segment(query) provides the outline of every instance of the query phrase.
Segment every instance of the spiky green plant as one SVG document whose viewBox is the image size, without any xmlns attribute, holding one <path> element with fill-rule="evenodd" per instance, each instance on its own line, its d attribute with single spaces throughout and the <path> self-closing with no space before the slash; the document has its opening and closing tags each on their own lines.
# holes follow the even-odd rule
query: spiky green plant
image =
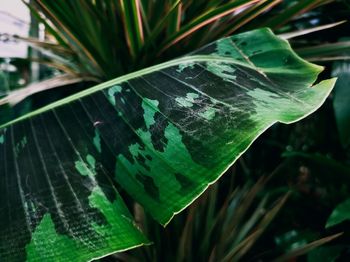
<svg viewBox="0 0 350 262">
<path fill-rule="evenodd" d="M 223 199 L 223 193 L 219 191 L 224 189 L 224 184 L 218 183 L 215 184 L 183 214 L 179 216 L 165 229 L 158 227 L 148 219 L 147 215 L 141 213 L 141 228 L 150 235 L 155 236 L 154 245 L 144 247 L 127 253 L 116 254 L 115 257 L 125 261 L 129 261 L 133 259 L 140 261 L 235 261 L 239 261 L 250 249 L 265 230 L 287 199 L 288 193 L 281 198 L 272 206 L 268 207 L 268 199 L 266 195 L 259 199 L 258 195 L 262 190 L 267 179 L 262 177 L 256 184 L 252 185 L 246 184 L 241 188 L 235 187 L 232 183 L 226 192 L 228 194 Z"/>
<path fill-rule="evenodd" d="M 18 38 L 47 51 L 46 61 L 41 61 L 57 68 L 68 74 L 93 77 L 98 81 L 111 79 L 120 75 L 176 57 L 196 49 L 219 38 L 253 26 L 257 17 L 264 14 L 283 1 L 279 0 L 213 0 L 209 1 L 205 0 L 188 1 L 176 0 L 111 0 L 95 1 L 91 0 L 73 1 L 67 1 L 33 0 L 28 6 L 36 18 L 45 25 L 46 30 L 50 37 L 47 42 L 30 39 Z M 298 15 L 329 2 L 324 0 L 312 1 L 300 0 L 287 6 L 281 11 L 264 16 L 259 21 L 259 26 L 267 26 L 276 29 Z"/>
<path fill-rule="evenodd" d="M 304 254 L 317 247 L 330 241 L 339 236 L 339 234 L 323 238 L 301 246 L 281 255 L 279 250 L 266 250 L 265 254 L 254 254 L 254 258 L 249 257 L 248 254 L 252 255 L 252 249 L 257 241 L 273 221 L 278 222 L 276 216 L 287 200 L 291 192 L 283 193 L 277 201 L 269 197 L 264 188 L 271 177 L 263 177 L 254 183 L 250 182 L 238 187 L 235 180 L 237 165 L 232 169 L 229 176 L 214 184 L 184 212 L 178 216 L 165 228 L 155 224 L 139 205 L 135 206 L 135 211 L 138 215 L 139 226 L 149 235 L 154 237 L 152 245 L 146 246 L 126 252 L 115 254 L 111 257 L 118 261 L 127 262 L 131 261 L 135 262 L 172 261 L 176 262 L 189 261 L 240 261 L 245 259 L 252 260 L 270 261 L 272 258 L 276 261 L 286 261 Z"/>
<path fill-rule="evenodd" d="M 40 21 L 45 24 L 46 28 L 54 39 L 53 42 L 43 42 L 33 39 L 17 37 L 17 39 L 26 41 L 35 47 L 48 51 L 45 59 L 39 61 L 53 66 L 66 73 L 60 80 L 61 84 L 73 78 L 83 80 L 90 79 L 98 82 L 159 62 L 195 49 L 216 38 L 237 31 L 258 15 L 262 14 L 273 6 L 279 3 L 279 1 L 249 1 L 245 0 L 235 1 L 141 1 L 45 1 L 33 0 L 34 5 L 28 5 Z M 151 130 L 154 123 L 160 124 L 161 119 L 155 119 L 156 113 L 167 115 L 169 107 L 162 106 L 170 104 L 162 101 L 164 94 L 155 99 L 156 90 L 151 94 L 140 85 L 140 89 L 132 90 L 136 94 L 132 97 L 119 98 L 119 95 L 124 96 L 124 89 L 120 85 L 136 76 L 141 78 L 145 74 L 156 71 L 157 67 L 129 75 L 114 82 L 112 86 L 104 85 L 96 87 L 69 99 L 58 102 L 55 106 L 40 110 L 33 114 L 17 120 L 6 125 L 3 130 L 14 129 L 12 124 L 23 123 L 32 125 L 32 119 L 42 119 L 41 113 L 55 112 L 56 106 L 68 110 L 76 102 L 80 102 L 86 96 L 93 99 L 89 102 L 83 103 L 83 108 L 87 113 L 85 123 L 90 123 L 92 115 L 101 109 L 86 110 L 86 105 L 93 105 L 95 97 L 88 96 L 98 91 L 108 90 L 109 102 L 119 110 L 122 121 L 117 123 L 126 123 L 130 129 L 146 141 L 148 136 L 141 133 L 144 129 L 133 126 L 133 119 L 128 119 L 129 114 L 123 115 L 129 110 L 123 101 L 128 105 L 133 98 L 141 97 L 142 103 L 137 104 L 141 109 L 134 114 L 145 119 L 146 127 Z M 65 173 L 68 162 L 73 168 L 73 173 L 93 180 L 95 170 L 104 165 L 97 161 L 90 153 L 95 150 L 99 153 L 107 151 L 109 144 L 100 137 L 106 138 L 106 133 L 100 132 L 98 128 L 102 122 L 95 120 L 89 127 L 88 139 L 80 142 L 80 138 L 74 139 L 80 143 L 73 145 L 74 151 L 79 152 L 80 161 L 75 161 L 74 156 L 62 164 L 62 169 Z M 231 224 L 227 227 L 233 230 L 227 242 L 223 242 L 222 249 L 218 251 L 217 257 L 228 260 L 241 258 L 261 232 L 253 232 L 250 224 L 242 224 L 245 230 L 237 229 L 237 224 Z M 138 181 L 133 188 L 132 183 L 125 183 L 125 177 L 116 179 L 133 195 L 137 195 L 140 202 L 146 199 L 146 204 L 151 211 L 156 205 L 145 196 L 150 193 L 151 198 L 158 194 L 157 187 L 145 176 L 135 173 L 135 177 Z M 55 243 L 64 243 L 60 232 L 55 231 L 50 215 L 46 214 L 35 232 L 31 232 L 34 238 L 27 251 L 34 257 L 43 252 L 38 246 L 43 243 L 43 235 L 47 232 L 55 236 Z M 265 24 L 278 28 L 290 19 L 304 11 L 327 2 L 328 1 L 301 1 L 286 7 L 286 11 L 278 12 L 274 19 L 269 18 Z M 195 101 L 200 96 L 195 93 L 187 93 L 186 96 L 173 95 L 175 108 L 179 107 L 183 113 L 189 111 L 189 116 L 193 116 L 192 111 L 192 106 L 196 106 L 203 102 Z M 120 210 L 111 209 L 108 202 L 101 198 L 100 191 L 95 191 L 96 194 L 91 194 L 90 207 L 97 207 L 107 212 L 113 210 L 117 214 Z M 78 121 L 68 121 L 73 115 L 66 114 L 58 118 L 66 121 L 63 125 L 60 119 L 58 122 L 59 128 L 53 124 L 45 126 L 44 136 L 61 129 L 66 130 L 67 126 Z M 210 111 L 206 108 L 198 113 L 198 118 L 210 122 L 216 114 L 216 109 Z M 164 222 L 167 218 L 162 217 L 162 212 L 176 202 L 167 197 L 166 199 L 170 204 L 163 204 L 153 215 Z M 98 228 L 102 222 L 92 221 L 91 226 L 98 233 L 109 236 L 106 228 Z M 258 103 L 271 103 L 269 95 L 253 94 Z M 174 62 L 178 67 L 178 73 L 187 68 L 192 75 L 194 69 L 184 61 L 178 65 Z M 27 139 L 22 140 L 15 145 L 18 145 L 12 155 L 17 156 L 20 150 L 26 147 Z M 287 115 L 281 121 L 288 122 L 297 120 L 299 107 L 293 111 L 296 115 Z M 85 250 L 78 250 L 76 254 L 83 254 L 80 259 L 87 257 L 96 257 L 100 250 L 92 256 Z M 163 179 L 157 168 L 160 164 L 155 164 L 152 168 L 152 176 Z M 277 209 L 272 209 L 272 213 L 268 213 L 260 221 L 264 226 Z M 224 81 L 229 80 L 224 72 L 228 69 L 226 64 L 218 74 Z M 70 136 L 74 136 L 76 132 L 62 134 L 65 139 L 54 142 L 71 141 Z M 13 135 L 4 133 L 3 141 L 6 141 L 5 146 L 9 145 L 7 141 L 13 141 Z M 161 183 L 162 193 L 173 192 L 164 186 L 172 187 L 166 183 Z M 248 58 L 244 65 L 261 73 L 260 69 L 254 65 L 249 64 Z M 317 70 L 310 65 L 310 73 L 305 69 L 305 75 L 315 75 Z M 145 150 L 141 148 L 133 148 L 134 142 L 129 142 L 129 148 L 125 151 Z M 269 121 L 274 119 L 275 115 L 263 110 L 267 115 Z M 165 136 L 166 144 L 177 136 L 173 134 L 169 137 Z M 142 162 L 142 153 L 138 152 L 137 163 Z M 127 172 L 131 173 L 135 170 L 130 166 L 126 166 Z M 36 142 L 36 148 L 40 148 L 35 137 L 28 144 Z M 146 168 L 140 163 L 139 169 L 145 168 L 146 172 L 150 172 L 150 167 Z M 173 163 L 174 157 L 167 156 L 168 163 Z M 282 99 L 279 106 L 284 107 L 287 101 Z M 211 244 L 210 240 L 202 249 L 212 250 L 207 246 Z M 136 193 L 142 192 L 144 187 L 147 193 L 141 196 Z M 176 178 L 173 182 L 178 180 L 187 184 L 191 182 L 181 180 L 181 178 Z M 209 71 L 213 70 L 217 74 L 214 67 L 218 64 L 212 64 Z M 328 81 L 327 88 L 323 87 L 329 91 L 332 83 Z M 70 242 L 68 247 L 74 250 L 75 245 Z M 43 164 L 46 173 L 55 174 L 55 171 L 46 172 L 46 164 Z M 66 227 L 74 233 L 68 232 L 74 236 L 75 232 L 71 227 Z M 81 122 L 82 116 L 82 110 L 77 118 Z M 43 137 L 40 143 L 52 146 L 51 144 L 45 143 Z M 176 213 L 182 208 L 177 208 L 170 212 Z M 182 124 L 187 127 L 188 117 Z M 178 140 L 173 148 L 182 144 Z M 200 58 L 196 57 L 193 61 L 201 62 Z M 280 64 L 277 64 L 275 74 L 280 68 Z M 105 189 L 106 185 L 103 181 L 100 186 Z M 308 99 L 313 95 L 307 94 L 304 99 Z M 242 209 L 248 204 L 243 200 Z M 116 217 L 109 214 L 107 218 L 113 219 Z M 172 174 L 170 171 L 166 172 L 177 177 L 179 173 Z M 77 236 L 76 240 L 80 248 L 80 240 Z M 151 156 L 156 159 L 159 155 L 157 153 Z M 320 101 L 326 97 L 319 94 Z M 123 130 L 119 135 L 129 134 Z M 28 208 L 31 209 L 34 204 L 30 202 Z M 62 249 L 55 248 L 55 252 L 61 252 Z M 276 115 L 279 120 L 281 115 L 279 111 Z M 88 154 L 86 145 L 91 145 Z M 236 56 L 235 63 L 240 64 L 239 60 Z M 309 83 L 304 86 L 310 86 L 315 79 Z M 36 132 L 41 132 L 40 128 L 35 128 Z M 38 208 L 33 208 L 33 213 L 37 212 Z M 283 72 L 288 76 L 289 69 Z M 207 174 L 212 172 L 203 172 L 203 177 Z M 120 220 L 127 216 L 123 213 Z M 152 148 L 151 144 L 147 144 L 147 148 Z M 222 153 L 226 151 L 214 148 Z M 281 41 L 282 49 L 286 48 Z M 259 59 L 259 63 L 267 60 Z M 22 135 L 26 139 L 26 131 Z M 184 198 L 183 192 L 179 200 Z M 246 49 L 242 43 L 241 49 Z M 157 109 L 158 104 L 163 109 Z M 122 146 L 127 146 L 126 140 Z M 255 226 L 257 221 L 251 221 Z M 49 256 L 55 256 L 54 251 Z M 48 122 L 53 118 L 47 117 Z M 250 131 L 255 129 L 248 126 Z M 70 132 L 75 128 L 69 127 Z M 297 99 L 290 99 L 299 101 L 299 94 Z M 50 164 L 50 168 L 57 167 Z M 37 161 L 43 158 L 38 156 Z M 209 83 L 207 78 L 204 83 Z M 157 135 L 158 140 L 162 135 Z M 238 196 L 237 201 L 242 201 Z M 211 151 L 205 155 L 211 155 Z M 226 56 L 224 52 L 220 55 Z M 233 50 L 232 54 L 237 55 Z M 291 83 L 296 79 L 292 78 Z M 176 181 L 177 186 L 181 185 Z M 163 65 L 165 69 L 168 65 Z M 289 97 L 289 92 L 285 95 Z M 146 110 L 151 107 L 151 111 Z M 59 157 L 57 153 L 54 157 Z M 205 182 L 201 186 L 209 183 Z M 236 218 L 239 213 L 235 213 Z M 158 19 L 159 15 L 162 19 Z M 145 114 L 141 113 L 145 110 Z M 174 161 L 178 163 L 182 161 Z M 50 181 L 50 177 L 46 180 Z M 184 256 L 180 254 L 180 258 Z"/>
<path fill-rule="evenodd" d="M 84 81 L 100 82 L 106 80 L 183 55 L 219 38 L 238 32 L 252 29 L 263 26 L 269 27 L 278 32 L 286 32 L 297 29 L 294 25 L 304 13 L 336 0 L 319 0 L 315 1 L 305 0 L 292 1 L 274 0 L 198 0 L 194 1 L 172 0 L 105 0 L 101 1 L 87 0 L 62 1 L 34 0 L 28 3 L 23 0 L 31 11 L 34 17 L 45 26 L 47 37 L 46 41 L 18 36 L 9 36 L 17 40 L 26 42 L 31 46 L 42 51 L 42 58 L 33 60 L 57 69 L 63 73 L 56 80 L 31 85 L 29 90 L 25 88 L 15 92 L 0 100 L 0 105 L 8 103 L 15 104 L 32 94 L 56 87 Z M 339 51 L 338 45 L 324 46 L 322 42 L 319 46 L 300 49 L 300 54 L 310 60 L 317 61 L 331 50 Z M 344 42 L 342 49 L 350 50 L 350 44 Z M 336 59 L 340 56 L 328 57 L 328 59 Z"/>
</svg>

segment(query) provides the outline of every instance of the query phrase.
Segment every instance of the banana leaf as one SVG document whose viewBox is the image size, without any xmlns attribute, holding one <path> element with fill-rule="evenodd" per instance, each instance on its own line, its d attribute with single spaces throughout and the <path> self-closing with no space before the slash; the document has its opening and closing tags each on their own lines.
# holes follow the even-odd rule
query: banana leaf
<svg viewBox="0 0 350 262">
<path fill-rule="evenodd" d="M 288 42 L 277 37 L 268 29 L 261 29 L 218 40 L 189 55 L 126 75 L 83 91 L 0 126 L 0 261 L 86 261 L 131 248 L 151 243 L 138 228 L 123 199 L 126 192 L 160 223 L 166 225 L 174 215 L 186 208 L 227 170 L 247 149 L 259 135 L 276 122 L 292 123 L 306 117 L 320 107 L 333 88 L 336 79 L 330 79 L 314 84 L 323 68 L 302 60 L 292 51 Z"/>
</svg>

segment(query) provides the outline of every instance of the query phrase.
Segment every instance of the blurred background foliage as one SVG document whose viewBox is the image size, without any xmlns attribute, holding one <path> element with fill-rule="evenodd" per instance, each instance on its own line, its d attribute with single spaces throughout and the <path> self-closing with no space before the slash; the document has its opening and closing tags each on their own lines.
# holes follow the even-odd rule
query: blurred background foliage
<svg viewBox="0 0 350 262">
<path fill-rule="evenodd" d="M 319 80 L 332 76 L 339 77 L 335 89 L 322 108 L 308 118 L 290 126 L 276 124 L 261 136 L 253 145 L 227 172 L 219 182 L 211 186 L 205 194 L 172 221 L 165 229 L 154 223 L 138 204 L 129 202 L 141 228 L 154 241 L 153 245 L 110 256 L 101 261 L 228 261 L 295 261 L 296 257 L 301 261 L 349 261 L 350 253 L 350 32 L 350 2 L 346 0 L 179 0 L 78 0 L 68 1 L 32 0 L 24 2 L 31 11 L 31 19 L 27 26 L 28 35 L 18 35 L 0 31 L 0 41 L 9 44 L 26 43 L 29 51 L 26 57 L 3 55 L 0 60 L 0 122 L 3 123 L 37 108 L 106 80 L 185 54 L 224 36 L 261 27 L 270 27 L 276 33 L 289 40 L 296 52 L 307 60 L 321 64 L 326 68 Z"/>
</svg>

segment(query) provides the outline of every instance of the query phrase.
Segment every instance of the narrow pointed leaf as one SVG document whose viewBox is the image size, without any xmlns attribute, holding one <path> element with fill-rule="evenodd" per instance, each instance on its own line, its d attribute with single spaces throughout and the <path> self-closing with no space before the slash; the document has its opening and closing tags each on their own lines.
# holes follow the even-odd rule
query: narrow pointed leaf
<svg viewBox="0 0 350 262">
<path fill-rule="evenodd" d="M 296 50 L 299 55 L 304 58 L 309 60 L 318 61 L 322 61 L 323 58 L 328 56 L 332 57 L 333 56 L 337 56 L 341 55 L 342 56 L 348 52 L 350 52 L 350 41 L 341 41 L 341 42 L 322 44 L 314 46 L 302 48 L 300 48 Z M 316 59 L 319 58 L 319 60 Z"/>
<path fill-rule="evenodd" d="M 299 30 L 282 34 L 279 34 L 278 36 L 284 39 L 290 40 L 288 39 L 294 38 L 305 35 L 328 29 L 335 27 L 344 23 L 348 21 L 344 20 L 342 21 L 341 21 L 324 25 L 320 26 L 313 27 L 306 29 Z"/>
<path fill-rule="evenodd" d="M 156 39 L 169 22 L 168 20 L 172 19 L 179 11 L 177 10 L 181 10 L 181 7 L 178 6 L 181 4 L 181 0 L 177 0 L 169 9 L 168 11 L 159 21 L 150 34 L 147 38 L 146 40 L 143 48 L 146 49 L 151 45 L 154 45 L 155 43 L 154 39 Z"/>
<path fill-rule="evenodd" d="M 52 104 L 4 125 L 0 129 L 0 192 L 0 260 L 24 261 L 84 261 L 143 244 L 148 242 L 134 226 L 117 190 L 121 188 L 136 200 L 159 222 L 166 225 L 174 215 L 190 204 L 234 162 L 264 130 L 276 122 L 292 123 L 314 112 L 323 102 L 333 87 L 335 79 L 327 80 L 312 86 L 322 68 L 302 60 L 291 49 L 287 42 L 276 37 L 267 29 L 260 29 L 217 41 L 190 55 L 129 74 L 89 89 Z"/>
<path fill-rule="evenodd" d="M 132 55 L 135 56 L 136 54 L 141 48 L 144 41 L 143 30 L 141 15 L 140 4 L 141 4 L 139 0 L 120 0 L 121 10 L 122 12 L 126 38 L 129 46 L 131 50 Z"/>
<path fill-rule="evenodd" d="M 224 35 L 230 35 L 234 33 L 237 30 L 241 28 L 246 24 L 253 20 L 260 15 L 282 2 L 282 0 L 263 0 L 254 5 L 253 5 L 245 10 L 234 18 L 232 22 L 229 27 L 228 26 L 224 32 Z"/>
<path fill-rule="evenodd" d="M 68 85 L 85 81 L 92 81 L 97 82 L 97 79 L 90 77 L 86 77 L 77 75 L 65 74 L 55 76 L 49 79 L 33 83 L 25 87 L 11 91 L 4 97 L 0 99 L 0 106 L 6 104 L 14 105 L 20 102 L 29 96 L 34 94 L 40 92 L 59 87 L 66 85 Z"/>
<path fill-rule="evenodd" d="M 178 31 L 180 27 L 181 18 L 182 6 L 183 5 L 181 2 L 177 5 L 176 5 L 175 12 L 172 12 L 170 16 L 168 28 L 167 26 L 167 34 L 170 35 Z M 173 6 L 173 4 L 177 4 L 178 0 L 174 0 L 170 2 Z"/>
<path fill-rule="evenodd" d="M 163 48 L 160 52 L 161 53 L 171 46 L 203 27 L 215 21 L 232 13 L 240 8 L 243 8 L 251 4 L 258 2 L 258 0 L 237 0 L 239 1 L 230 2 L 217 8 L 213 8 L 205 13 L 200 15 L 184 26 L 166 41 Z"/>
<path fill-rule="evenodd" d="M 318 247 L 323 245 L 329 242 L 334 240 L 342 235 L 344 233 L 340 233 L 336 234 L 326 237 L 320 239 L 295 249 L 280 257 L 274 260 L 273 262 L 279 262 L 290 261 L 297 258 L 299 256 L 306 254 L 311 251 Z"/>
</svg>

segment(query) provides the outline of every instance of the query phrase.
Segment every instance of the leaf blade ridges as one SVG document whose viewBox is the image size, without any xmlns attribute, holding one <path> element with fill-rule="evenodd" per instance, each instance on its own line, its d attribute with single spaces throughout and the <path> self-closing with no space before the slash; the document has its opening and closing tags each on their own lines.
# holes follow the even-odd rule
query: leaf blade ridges
<svg viewBox="0 0 350 262">
<path fill-rule="evenodd" d="M 253 142 L 259 135 L 276 122 L 291 123 L 300 119 L 315 111 L 324 101 L 334 85 L 334 78 L 313 85 L 322 69 L 299 58 L 291 49 L 287 42 L 277 38 L 269 29 L 261 29 L 220 40 L 203 48 L 188 56 L 133 73 L 97 86 L 50 105 L 2 126 L 0 130 L 0 189 L 3 194 L 0 200 L 0 260 L 29 261 L 52 261 L 56 259 L 64 261 L 86 261 L 112 253 L 149 243 L 135 225 L 117 189 L 122 188 L 138 202 L 160 223 L 167 224 L 173 216 L 194 201 L 208 186 L 216 181 L 223 173 Z"/>
</svg>

